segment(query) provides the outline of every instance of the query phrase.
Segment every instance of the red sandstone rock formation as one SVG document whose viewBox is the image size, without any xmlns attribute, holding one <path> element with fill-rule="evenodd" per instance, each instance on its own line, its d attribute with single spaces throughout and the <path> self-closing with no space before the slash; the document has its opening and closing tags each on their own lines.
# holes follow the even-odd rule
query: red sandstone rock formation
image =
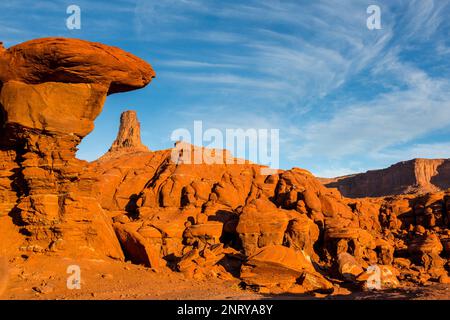
<svg viewBox="0 0 450 320">
<path fill-rule="evenodd" d="M 17 227 L 26 240 L 20 248 L 30 251 L 64 250 L 73 254 L 90 254 L 123 258 L 122 252 L 108 217 L 96 200 L 95 178 L 86 173 L 87 163 L 75 158 L 76 146 L 94 128 L 94 121 L 101 111 L 107 94 L 140 88 L 149 83 L 154 76 L 154 72 L 149 64 L 117 48 L 75 39 L 48 38 L 30 41 L 0 52 L 0 126 L 0 157 L 1 161 L 0 188 L 0 222 L 9 232 L 0 234 L 0 245 L 9 251 L 16 247 L 17 239 L 7 236 Z"/>
<path fill-rule="evenodd" d="M 332 188 L 337 188 L 344 196 L 353 198 L 364 197 L 376 197 L 392 195 L 409 194 L 421 194 L 429 192 L 436 192 L 450 188 L 450 159 L 413 159 L 415 160 L 406 161 L 395 164 L 386 169 L 378 170 L 374 170 L 363 173 L 329 179 L 320 179 L 326 186 Z"/>
<path fill-rule="evenodd" d="M 137 89 L 144 87 L 155 77 L 155 73 L 149 64 L 135 56 L 118 48 L 84 40 L 60 38 L 43 38 L 22 43 L 0 53 L 0 83 L 6 83 L 13 80 L 28 84 L 39 84 L 49 82 L 92 84 L 104 86 L 109 94 Z"/>
<path fill-rule="evenodd" d="M 447 258 L 449 214 L 447 193 L 432 194 L 424 198 L 410 196 L 405 198 L 347 199 L 334 189 L 327 189 L 315 177 L 305 170 L 294 169 L 267 176 L 261 175 L 261 166 L 254 164 L 191 164 L 172 158 L 180 143 L 173 150 L 120 154 L 114 157 L 104 157 L 92 164 L 91 170 L 99 175 L 99 187 L 103 192 L 101 204 L 113 216 L 114 225 L 126 257 L 132 261 L 160 269 L 166 265 L 194 279 L 240 277 L 248 287 L 263 292 L 330 292 L 337 287 L 338 278 L 357 287 L 370 287 L 368 282 L 373 275 L 372 265 L 379 265 L 380 288 L 389 288 L 401 285 L 398 279 L 420 283 L 431 280 L 446 281 L 448 264 Z M 418 225 L 425 230 L 426 237 L 409 229 Z M 442 242 L 442 249 L 429 252 L 427 247 L 436 246 Z M 185 148 L 204 149 L 181 144 Z"/>
<path fill-rule="evenodd" d="M 150 150 L 145 146 L 141 143 L 140 129 L 140 125 L 135 111 L 126 111 L 121 114 L 119 131 L 117 137 L 109 151 L 110 153 L 127 152 L 147 152 Z"/>
<path fill-rule="evenodd" d="M 6 258 L 2 257 L 0 257 L 0 298 L 1 298 L 7 286 L 8 282 L 9 275 L 8 264 Z"/>
<path fill-rule="evenodd" d="M 61 252 L 70 257 L 81 255 L 122 258 L 151 267 L 160 272 L 180 272 L 195 279 L 236 277 L 242 279 L 246 287 L 268 293 L 331 293 L 342 285 L 354 289 L 369 288 L 374 275 L 373 266 L 379 266 L 379 288 L 395 287 L 405 282 L 423 284 L 432 281 L 448 282 L 450 247 L 450 192 L 371 199 L 351 199 L 343 197 L 338 190 L 325 188 L 309 171 L 296 168 L 262 176 L 260 165 L 237 161 L 218 163 L 213 161 L 218 154 L 230 160 L 230 153 L 177 143 L 173 149 L 152 152 L 141 145 L 138 121 L 133 113 L 123 114 L 117 141 L 105 156 L 91 164 L 75 159 L 76 147 L 84 136 L 90 132 L 107 94 L 143 86 L 155 75 L 148 64 L 118 49 L 76 40 L 48 39 L 28 43 L 0 52 L 1 89 L 0 182 L 0 251 L 11 255 L 14 247 L 37 252 Z M 207 163 L 196 164 L 191 161 L 199 153 Z M 431 176 L 430 170 L 423 168 L 421 176 Z M 85 51 L 77 53 L 72 41 Z"/>
</svg>

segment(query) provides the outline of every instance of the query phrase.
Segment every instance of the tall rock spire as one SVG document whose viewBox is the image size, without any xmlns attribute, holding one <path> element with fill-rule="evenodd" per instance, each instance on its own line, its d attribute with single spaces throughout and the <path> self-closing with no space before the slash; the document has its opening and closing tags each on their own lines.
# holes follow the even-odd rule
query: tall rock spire
<svg viewBox="0 0 450 320">
<path fill-rule="evenodd" d="M 126 111 L 121 114 L 119 131 L 116 139 L 113 143 L 109 151 L 110 152 L 148 152 L 150 151 L 146 146 L 142 144 L 141 140 L 140 131 L 140 124 L 138 120 L 137 115 L 135 111 Z"/>
</svg>

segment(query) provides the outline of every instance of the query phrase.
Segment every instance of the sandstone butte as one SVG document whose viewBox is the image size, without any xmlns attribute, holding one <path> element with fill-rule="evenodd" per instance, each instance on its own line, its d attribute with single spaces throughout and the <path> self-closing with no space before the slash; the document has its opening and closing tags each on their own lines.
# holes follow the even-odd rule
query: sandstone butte
<svg viewBox="0 0 450 320">
<path fill-rule="evenodd" d="M 368 266 L 378 265 L 380 288 L 398 287 L 406 284 L 423 285 L 431 281 L 448 283 L 450 244 L 450 191 L 442 191 L 419 196 L 409 195 L 381 198 L 352 199 L 343 197 L 336 189 L 327 188 L 308 171 L 301 169 L 281 170 L 271 175 L 261 175 L 262 166 L 250 163 L 212 164 L 190 164 L 179 160 L 188 151 L 212 151 L 181 143 L 168 150 L 150 151 L 140 141 L 139 123 L 135 112 L 127 111 L 122 116 L 117 138 L 108 153 L 91 164 L 75 158 L 76 146 L 93 128 L 93 122 L 100 112 L 107 94 L 142 88 L 156 75 L 149 64 L 119 49 L 81 40 L 49 38 L 30 41 L 3 51 L 0 55 L 1 85 L 0 102 L 2 130 L 0 144 L 0 252 L 10 260 L 20 254 L 77 258 L 112 259 L 144 265 L 160 273 L 180 273 L 191 279 L 241 279 L 243 288 L 263 293 L 337 293 L 343 287 L 356 291 L 372 286 L 373 272 Z"/>
</svg>

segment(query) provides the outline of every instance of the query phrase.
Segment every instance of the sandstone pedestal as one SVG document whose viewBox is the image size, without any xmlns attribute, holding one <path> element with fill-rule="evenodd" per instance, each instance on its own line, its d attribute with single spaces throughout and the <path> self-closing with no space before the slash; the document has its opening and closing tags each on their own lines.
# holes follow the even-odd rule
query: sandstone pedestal
<svg viewBox="0 0 450 320">
<path fill-rule="evenodd" d="M 0 217 L 7 217 L 19 228 L 24 237 L 21 249 L 38 252 L 63 250 L 71 255 L 107 256 L 122 259 L 123 253 L 112 227 L 112 222 L 99 205 L 96 179 L 87 172 L 87 163 L 75 158 L 78 144 L 94 127 L 94 121 L 101 111 L 107 94 L 139 88 L 146 85 L 155 74 L 149 64 L 119 49 L 79 40 L 55 38 L 49 38 L 28 42 L 0 52 Z M 0 244 L 8 243 L 4 233 L 0 235 Z"/>
</svg>

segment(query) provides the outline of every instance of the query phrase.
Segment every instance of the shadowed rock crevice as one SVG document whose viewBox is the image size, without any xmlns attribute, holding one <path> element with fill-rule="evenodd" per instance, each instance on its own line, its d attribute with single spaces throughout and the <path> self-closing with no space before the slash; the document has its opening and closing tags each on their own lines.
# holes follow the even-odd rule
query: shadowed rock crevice
<svg viewBox="0 0 450 320">
<path fill-rule="evenodd" d="M 443 163 L 438 166 L 436 170 L 436 175 L 432 176 L 430 182 L 442 190 L 446 190 L 446 189 L 450 188 L 450 159 L 446 159 Z"/>
</svg>

